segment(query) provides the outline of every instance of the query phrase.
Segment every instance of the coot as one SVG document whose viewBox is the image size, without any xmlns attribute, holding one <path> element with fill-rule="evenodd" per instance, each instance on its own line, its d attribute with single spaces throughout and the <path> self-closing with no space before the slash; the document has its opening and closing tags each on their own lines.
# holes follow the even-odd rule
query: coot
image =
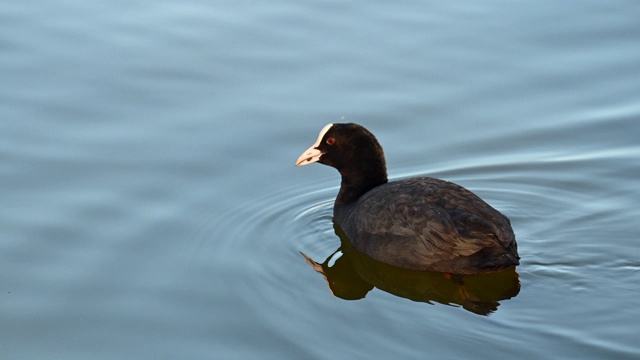
<svg viewBox="0 0 640 360">
<path fill-rule="evenodd" d="M 519 264 L 516 241 L 509 219 L 470 191 L 454 183 L 429 177 L 421 177 L 388 182 L 384 154 L 382 149 L 374 135 L 362 126 L 352 123 L 339 124 L 328 124 L 322 129 L 315 143 L 296 160 L 296 167 L 318 162 L 336 168 L 342 176 L 341 186 L 333 208 L 334 222 L 344 233 L 355 249 L 376 260 L 401 268 L 461 274 L 483 273 L 498 270 Z"/>
</svg>

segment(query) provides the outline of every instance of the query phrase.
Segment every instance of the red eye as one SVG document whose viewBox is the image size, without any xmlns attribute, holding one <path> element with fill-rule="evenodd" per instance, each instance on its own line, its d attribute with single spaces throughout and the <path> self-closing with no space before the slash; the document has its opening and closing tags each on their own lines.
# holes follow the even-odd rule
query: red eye
<svg viewBox="0 0 640 360">
<path fill-rule="evenodd" d="M 329 137 L 326 141 L 327 144 L 331 146 L 332 145 L 335 143 L 335 138 L 333 137 Z"/>
</svg>

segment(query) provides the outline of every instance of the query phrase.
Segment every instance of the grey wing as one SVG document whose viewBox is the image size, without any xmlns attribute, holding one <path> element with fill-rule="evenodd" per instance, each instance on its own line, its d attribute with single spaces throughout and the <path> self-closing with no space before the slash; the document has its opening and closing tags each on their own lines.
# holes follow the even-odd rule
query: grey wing
<svg viewBox="0 0 640 360">
<path fill-rule="evenodd" d="M 360 231 L 353 232 L 354 237 L 350 239 L 355 248 L 377 260 L 401 267 L 412 268 L 432 269 L 435 263 L 453 261 L 457 258 L 471 255 L 481 250 L 484 242 L 479 239 L 462 237 L 458 230 L 455 221 L 445 209 L 435 206 L 422 204 L 422 205 L 407 206 L 404 202 L 400 201 L 393 204 L 386 204 L 382 207 L 372 203 L 360 209 L 378 215 L 373 217 L 357 217 L 360 223 L 354 224 Z"/>
</svg>

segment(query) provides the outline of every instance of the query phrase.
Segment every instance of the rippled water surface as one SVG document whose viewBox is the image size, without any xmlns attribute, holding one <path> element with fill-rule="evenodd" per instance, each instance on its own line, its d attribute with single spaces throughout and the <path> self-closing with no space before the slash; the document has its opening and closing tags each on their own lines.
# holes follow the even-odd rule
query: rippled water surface
<svg viewBox="0 0 640 360">
<path fill-rule="evenodd" d="M 414 1 L 379 3 L 269 1 L 8 1 L 4 1 L 0 15 L 0 315 L 0 357 L 8 359 L 159 359 L 407 358 L 640 359 L 640 245 L 640 140 L 640 5 L 635 1 L 575 2 Z M 517 269 L 519 288 L 501 292 L 491 307 L 478 306 L 491 281 L 463 289 L 455 279 L 417 279 L 418 293 L 388 280 L 393 272 L 374 270 L 363 281 L 349 273 L 371 267 L 347 264 L 331 222 L 332 204 L 340 182 L 337 171 L 319 164 L 295 169 L 294 161 L 327 122 L 358 121 L 375 133 L 384 147 L 391 179 L 427 174 L 467 186 L 511 218 L 523 263 Z"/>
</svg>

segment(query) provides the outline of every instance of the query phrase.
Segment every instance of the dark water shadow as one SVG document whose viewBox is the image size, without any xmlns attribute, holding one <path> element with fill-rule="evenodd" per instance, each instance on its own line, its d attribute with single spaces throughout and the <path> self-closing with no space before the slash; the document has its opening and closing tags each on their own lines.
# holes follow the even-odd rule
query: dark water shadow
<svg viewBox="0 0 640 360">
<path fill-rule="evenodd" d="M 317 262 L 302 253 L 308 263 L 317 272 L 324 276 L 334 296 L 347 300 L 356 300 L 364 298 L 368 292 L 375 288 L 403 298 L 431 304 L 435 302 L 448 305 L 459 306 L 478 315 L 488 315 L 498 310 L 501 301 L 515 297 L 520 291 L 519 276 L 514 267 L 491 273 L 467 275 L 450 274 L 402 269 L 377 261 L 354 249 L 337 226 L 333 226 L 341 241 L 341 246 L 322 263 Z"/>
</svg>

